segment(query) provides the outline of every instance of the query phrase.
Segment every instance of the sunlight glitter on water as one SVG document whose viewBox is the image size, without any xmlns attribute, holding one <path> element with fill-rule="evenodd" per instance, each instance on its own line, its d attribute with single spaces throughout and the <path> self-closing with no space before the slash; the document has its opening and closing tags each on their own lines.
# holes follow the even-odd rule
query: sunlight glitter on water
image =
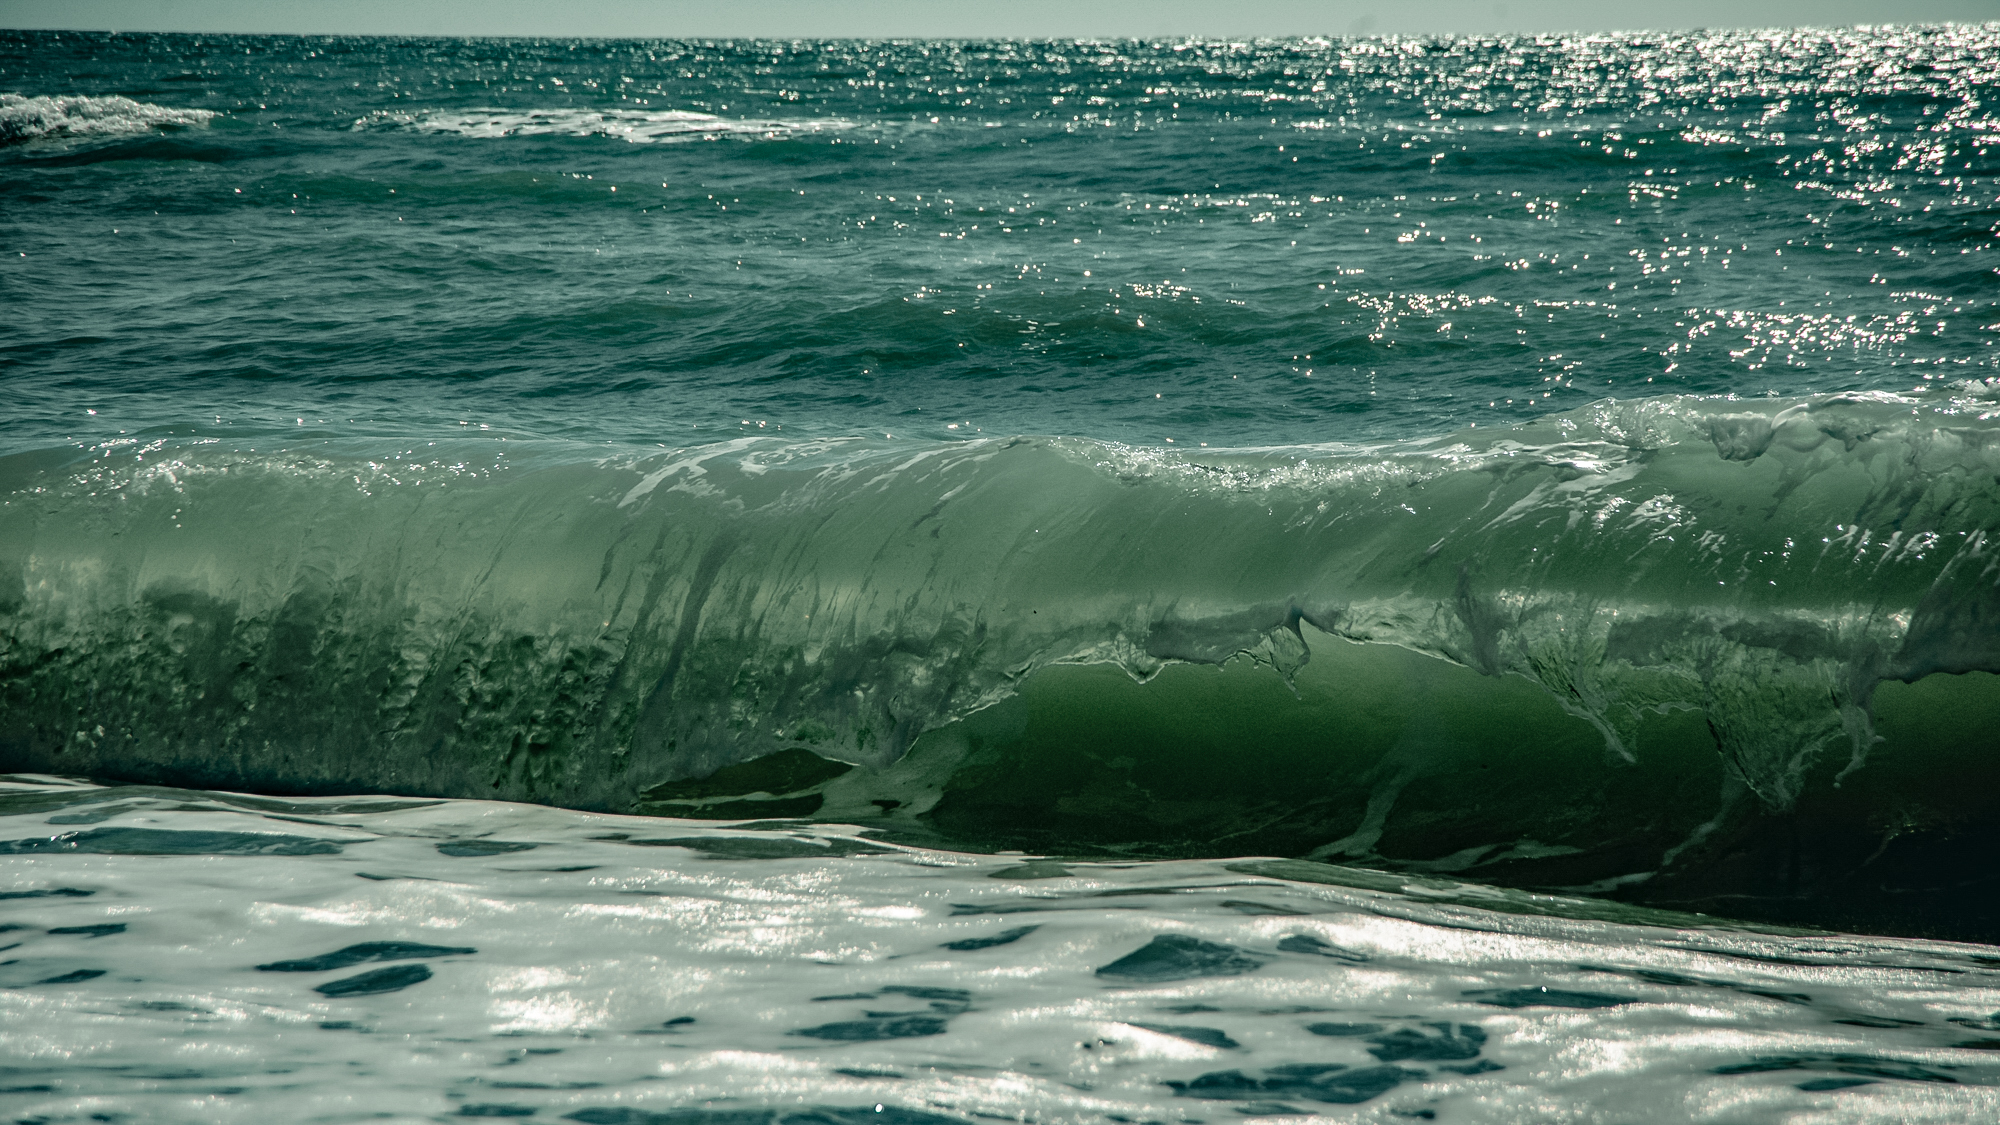
<svg viewBox="0 0 2000 1125">
<path fill-rule="evenodd" d="M 2000 1074 L 1988 1049 L 2000 1022 L 2000 965 L 1983 947 L 1762 929 L 1632 908 L 1623 923 L 1564 917 L 1566 900 L 1426 881 L 1366 890 L 1383 876 L 1320 865 L 1217 861 L 1057 864 L 875 844 L 840 827 L 779 822 L 737 825 L 598 815 L 492 802 L 266 798 L 15 776 L 4 784 L 10 951 L 0 1043 L 16 1060 L 13 1102 L 36 1121 L 119 1113 L 155 1121 L 410 1120 L 497 1116 L 603 1123 L 739 1123 L 791 1111 L 799 1120 L 948 1125 L 975 1115 L 1039 1121 L 1204 1121 L 1217 1113 L 1470 1121 L 1530 1112 L 1539 1120 L 1963 1121 L 2000 1111 Z M 1501 911 L 1462 906 L 1466 894 L 1488 894 Z"/>
</svg>

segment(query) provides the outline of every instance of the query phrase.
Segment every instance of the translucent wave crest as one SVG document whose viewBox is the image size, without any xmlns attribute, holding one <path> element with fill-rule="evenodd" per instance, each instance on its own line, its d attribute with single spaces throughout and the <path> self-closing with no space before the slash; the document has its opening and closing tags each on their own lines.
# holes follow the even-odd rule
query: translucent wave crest
<svg viewBox="0 0 2000 1125">
<path fill-rule="evenodd" d="M 1948 394 L 1608 401 L 1518 427 L 1390 445 L 1175 451 L 1027 436 L 942 443 L 745 439 L 643 455 L 498 439 L 267 448 L 129 441 L 0 462 L 0 767 L 294 791 L 368 789 L 702 816 L 837 816 L 992 846 L 1212 855 L 1215 849 L 1416 864 L 1574 888 L 1667 887 L 1675 870 L 1736 871 L 1725 852 L 1789 846 L 1774 826 L 1811 823 L 1828 873 L 1889 855 L 1937 841 L 1953 864 L 1986 855 L 1979 793 L 2000 654 L 1999 431 L 1991 388 L 1967 383 Z M 1760 894 L 1784 864 L 1742 877 Z M 1672 894 L 1724 894 L 1706 881 Z"/>
</svg>

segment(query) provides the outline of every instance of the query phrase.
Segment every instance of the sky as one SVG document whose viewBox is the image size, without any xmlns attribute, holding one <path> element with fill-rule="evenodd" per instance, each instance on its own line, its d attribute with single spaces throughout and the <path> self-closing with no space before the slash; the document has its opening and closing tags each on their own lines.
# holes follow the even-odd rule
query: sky
<svg viewBox="0 0 2000 1125">
<path fill-rule="evenodd" d="M 459 0 L 0 0 L 0 27 L 159 31 L 595 37 L 1105 37 L 1407 34 L 1806 26 L 2000 20 L 2000 0 L 1634 0 L 1613 4 L 1592 0 L 1066 0 Z"/>
</svg>

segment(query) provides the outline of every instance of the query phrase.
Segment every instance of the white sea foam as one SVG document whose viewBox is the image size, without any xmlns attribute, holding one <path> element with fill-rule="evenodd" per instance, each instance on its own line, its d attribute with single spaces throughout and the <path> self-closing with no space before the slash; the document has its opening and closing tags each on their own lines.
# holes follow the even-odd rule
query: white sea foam
<svg viewBox="0 0 2000 1125">
<path fill-rule="evenodd" d="M 525 805 L 334 798 L 289 801 L 15 777 L 0 780 L 8 958 L 0 966 L 0 1049 L 11 1061 L 10 1117 L 54 1122 L 125 1117 L 165 1123 L 519 1117 L 615 1125 L 813 1125 L 964 1125 L 979 1118 L 1070 1125 L 1316 1114 L 1351 1122 L 1964 1122 L 2000 1115 L 2000 1064 L 1994 1063 L 2000 983 L 1992 948 L 1938 942 L 1745 930 L 1606 904 L 1283 861 L 1054 862 L 874 845 L 837 826 L 738 825 L 598 815 Z"/>
<path fill-rule="evenodd" d="M 28 96 L 0 93 L 0 144 L 61 137 L 99 137 L 140 134 L 157 130 L 202 126 L 217 115 L 215 111 L 169 107 L 140 102 L 121 96 Z"/>
<path fill-rule="evenodd" d="M 520 136 L 610 136 L 637 144 L 731 137 L 781 137 L 850 128 L 849 122 L 834 120 L 799 120 L 735 119 L 682 110 L 583 109 L 561 108 L 532 110 L 482 109 L 461 112 L 375 113 L 357 120 L 355 129 L 394 128 L 485 138 Z"/>
</svg>

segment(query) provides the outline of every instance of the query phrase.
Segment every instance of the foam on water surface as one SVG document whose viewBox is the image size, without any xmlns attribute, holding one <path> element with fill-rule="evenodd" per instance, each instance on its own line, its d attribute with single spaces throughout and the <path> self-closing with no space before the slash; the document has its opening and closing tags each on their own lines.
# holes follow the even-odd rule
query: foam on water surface
<svg viewBox="0 0 2000 1125">
<path fill-rule="evenodd" d="M 116 95 L 96 96 L 28 96 L 0 92 L 0 145 L 39 140 L 118 137 L 205 125 L 219 114 L 213 110 L 155 105 Z"/>
<path fill-rule="evenodd" d="M 776 139 L 793 135 L 836 131 L 853 127 L 852 123 L 835 119 L 763 120 L 719 117 L 715 115 L 684 110 L 589 109 L 556 107 L 544 109 L 481 109 L 464 112 L 376 112 L 355 122 L 354 128 L 407 128 L 426 132 L 482 138 L 521 136 L 605 136 L 638 144 L 732 137 Z"/>
<path fill-rule="evenodd" d="M 1019 879 L 1023 859 L 867 843 L 840 825 L 661 822 L 495 802 L 447 801 L 370 813 L 335 799 L 295 801 L 304 813 L 264 813 L 216 792 L 153 790 L 126 799 L 110 828 L 232 835 L 305 832 L 334 846 L 315 854 L 64 854 L 14 844 L 7 866 L 0 1047 L 13 1061 L 6 1098 L 15 1115 L 39 1121 L 438 1120 L 489 1117 L 586 1122 L 966 1125 L 979 1119 L 1129 1123 L 1320 1115 L 1347 1121 L 1459 1121 L 1962 1122 L 1999 1114 L 2000 952 L 1984 946 L 1772 930 L 1638 910 L 1604 921 L 1599 903 L 1554 899 L 1539 917 L 1458 905 L 1438 895 L 1254 876 L 1250 861 L 1074 862 L 1048 878 Z M 0 832 L 15 842 L 60 836 L 24 799 L 99 792 L 81 782 L 13 776 Z M 535 852 L 447 857 L 441 840 L 533 841 Z M 792 842 L 821 853 L 724 847 L 730 841 Z M 1038 908 L 1034 927 L 1010 925 L 1009 911 Z"/>
</svg>

